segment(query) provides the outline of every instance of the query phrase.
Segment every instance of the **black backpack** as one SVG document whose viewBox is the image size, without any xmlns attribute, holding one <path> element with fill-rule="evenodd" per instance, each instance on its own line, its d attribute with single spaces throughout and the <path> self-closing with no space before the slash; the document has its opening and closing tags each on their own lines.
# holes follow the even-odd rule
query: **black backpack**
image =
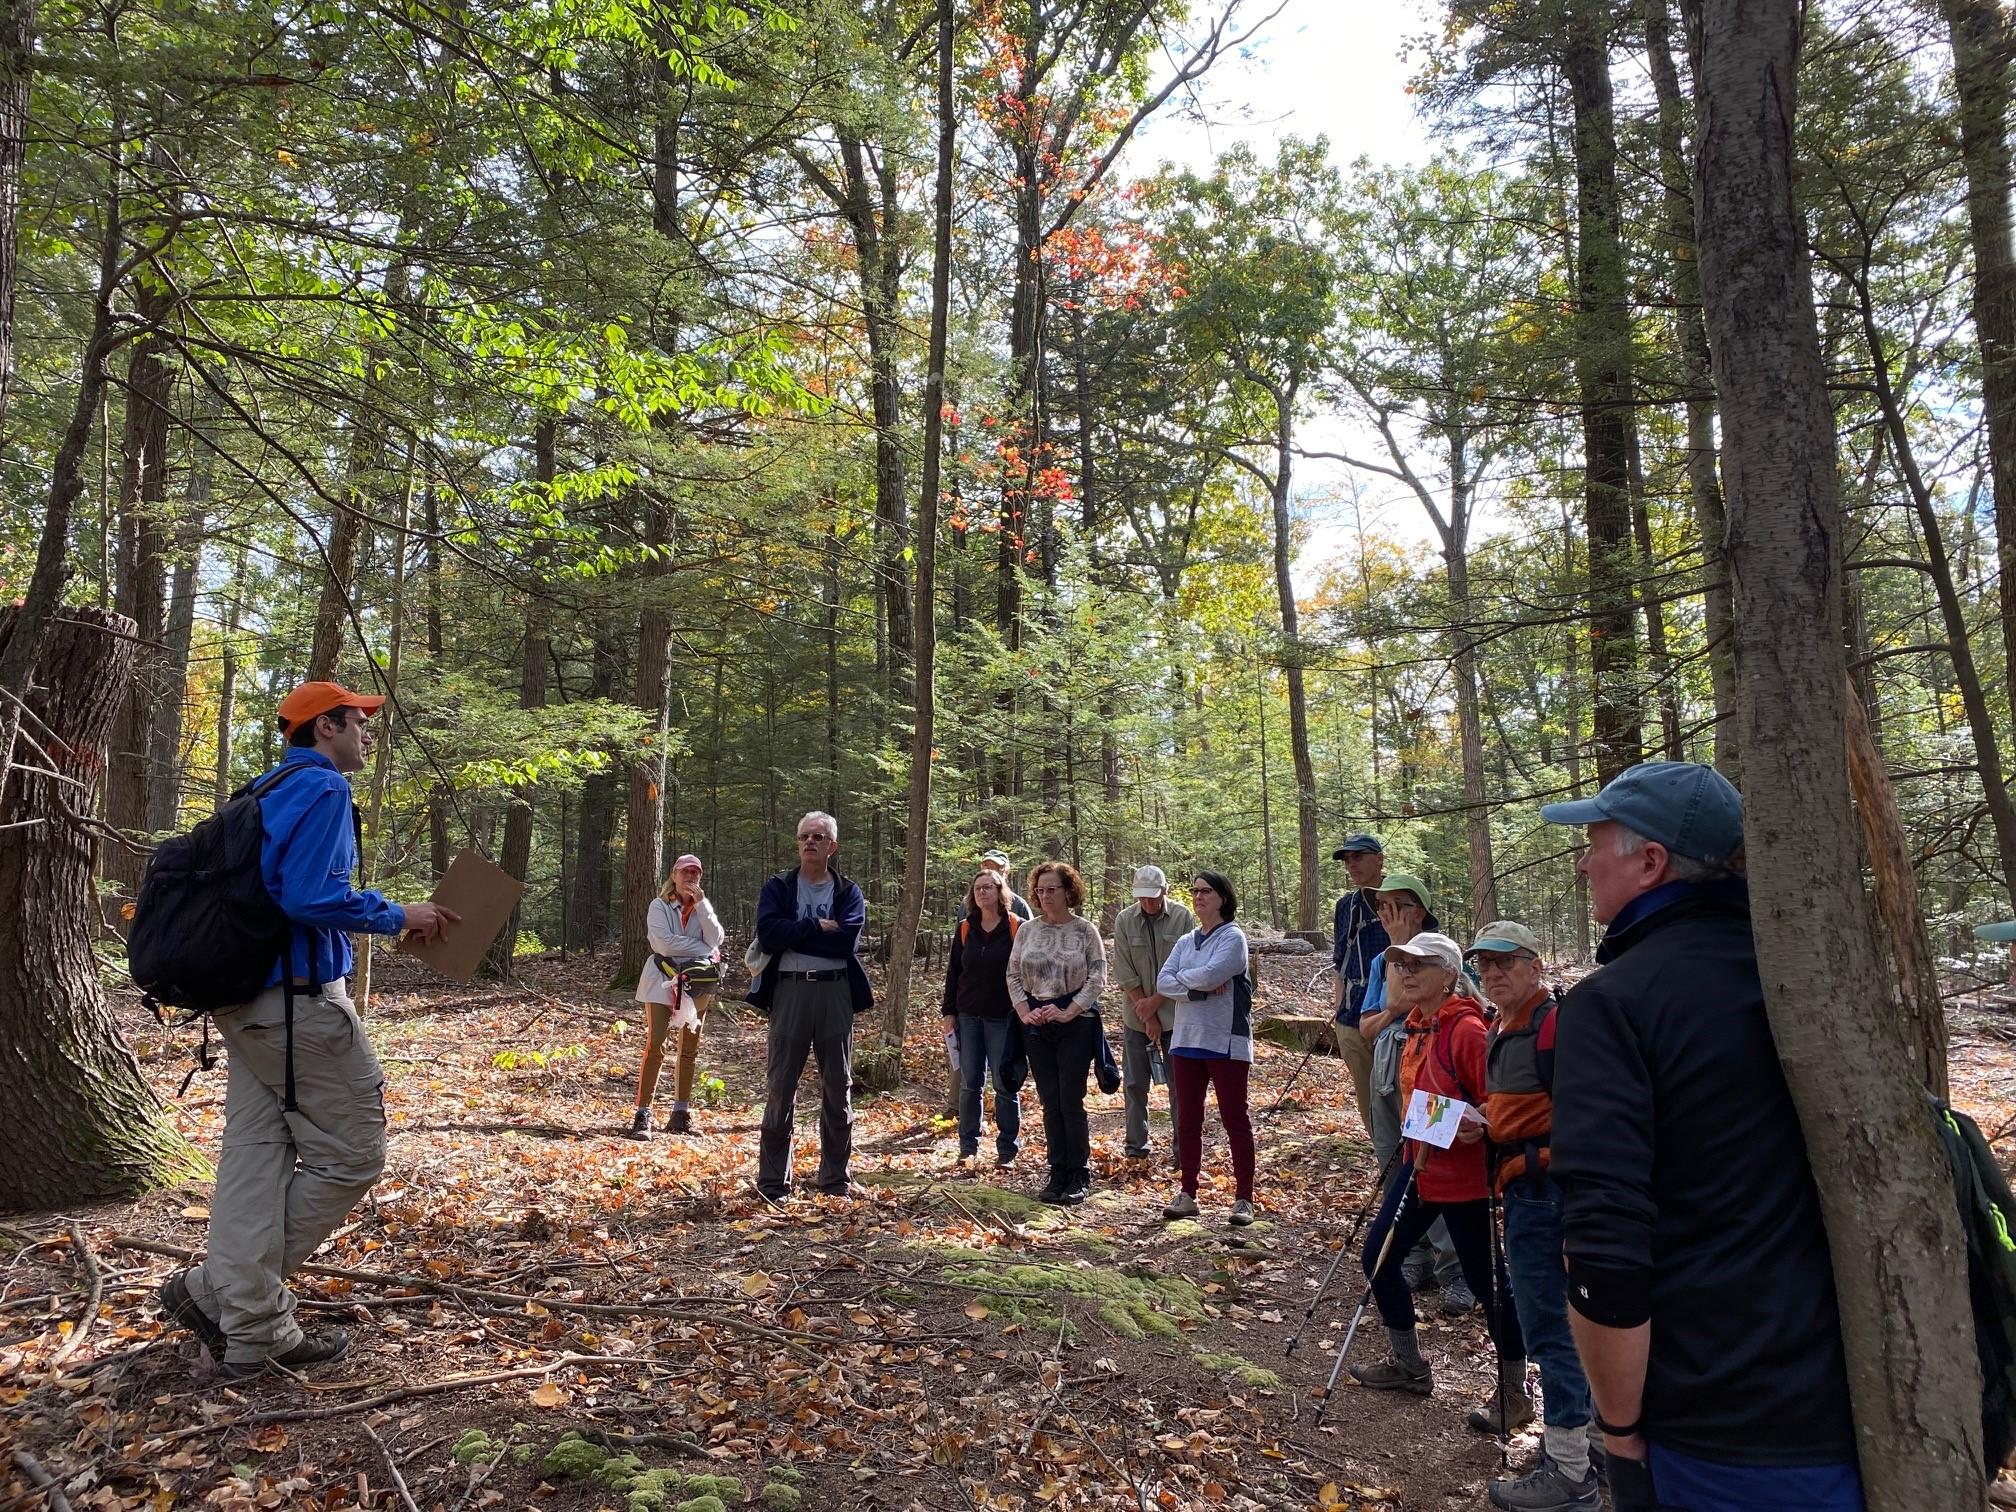
<svg viewBox="0 0 2016 1512">
<path fill-rule="evenodd" d="M 264 834 L 259 799 L 308 763 L 287 763 L 266 778 L 238 790 L 216 814 L 159 846 L 143 874 L 127 943 L 129 969 L 146 1005 L 164 1022 L 163 1006 L 183 1010 L 185 1019 L 204 1017 L 204 1037 L 196 1069 L 210 1069 L 208 1013 L 248 1003 L 263 991 L 274 966 L 288 948 L 294 926 L 268 892 L 260 865 Z M 292 1040 L 294 990 L 290 971 L 281 971 L 286 1013 L 286 1109 L 295 1109 Z M 320 993 L 320 981 L 309 984 L 309 996 Z"/>
<path fill-rule="evenodd" d="M 1992 1478 L 2016 1446 L 2016 1199 L 1986 1139 L 1970 1116 L 1934 1102 L 1935 1127 L 1950 1166 L 1967 1250 L 1967 1273 L 1978 1360 L 1983 1381 L 1982 1418 L 1985 1470 Z"/>
</svg>

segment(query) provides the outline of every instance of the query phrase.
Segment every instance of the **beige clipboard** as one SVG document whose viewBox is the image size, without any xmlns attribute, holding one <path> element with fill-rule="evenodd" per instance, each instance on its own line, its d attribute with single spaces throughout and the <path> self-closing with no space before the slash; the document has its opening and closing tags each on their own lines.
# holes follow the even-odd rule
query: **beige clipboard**
<svg viewBox="0 0 2016 1512">
<path fill-rule="evenodd" d="M 432 895 L 431 901 L 459 915 L 459 919 L 446 925 L 443 935 L 423 942 L 410 935 L 402 937 L 396 949 L 417 959 L 441 976 L 459 982 L 470 981 L 493 942 L 498 938 L 523 893 L 524 884 L 472 850 L 465 849 L 455 857 Z"/>
</svg>

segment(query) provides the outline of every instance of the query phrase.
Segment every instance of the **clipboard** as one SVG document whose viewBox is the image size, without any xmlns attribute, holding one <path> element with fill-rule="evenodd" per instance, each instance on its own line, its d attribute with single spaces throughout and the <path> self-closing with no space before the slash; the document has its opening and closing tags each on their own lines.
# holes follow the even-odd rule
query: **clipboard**
<svg viewBox="0 0 2016 1512">
<path fill-rule="evenodd" d="M 449 923 L 441 936 L 424 942 L 410 935 L 402 936 L 396 948 L 400 952 L 414 957 L 438 974 L 452 981 L 468 982 L 512 915 L 526 886 L 471 849 L 465 849 L 456 855 L 429 900 L 457 913 L 460 921 Z"/>
</svg>

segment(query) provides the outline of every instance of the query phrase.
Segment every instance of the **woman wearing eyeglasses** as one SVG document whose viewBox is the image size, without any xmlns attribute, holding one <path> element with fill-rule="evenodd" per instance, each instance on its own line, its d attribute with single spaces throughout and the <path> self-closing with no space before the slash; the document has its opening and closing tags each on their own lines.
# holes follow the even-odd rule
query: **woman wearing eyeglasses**
<svg viewBox="0 0 2016 1512">
<path fill-rule="evenodd" d="M 1228 1223 L 1240 1227 L 1254 1222 L 1255 1146 L 1247 1102 L 1252 1053 L 1248 943 L 1234 922 L 1238 906 L 1232 883 L 1220 873 L 1200 870 L 1189 887 L 1197 928 L 1178 939 L 1159 974 L 1155 989 L 1177 1005 L 1168 1061 L 1182 1186 L 1163 1211 L 1170 1221 L 1196 1215 L 1206 1087 L 1212 1090 L 1230 1148 L 1237 1192 Z"/>
<path fill-rule="evenodd" d="M 1105 986 L 1107 969 L 1103 942 L 1096 927 L 1076 912 L 1086 897 L 1082 878 L 1073 867 L 1060 861 L 1044 861 L 1031 870 L 1026 886 L 1038 912 L 1017 931 L 1007 965 L 1009 999 L 1023 1028 L 1027 1058 L 1043 1110 L 1050 1178 L 1038 1199 L 1049 1204 L 1072 1205 L 1085 1201 L 1089 1187 L 1089 1128 L 1084 1105 L 1087 1079 L 1103 1034 L 1098 1014 L 1098 999 Z"/>
<path fill-rule="evenodd" d="M 1467 1104 L 1477 1112 L 1463 1115 L 1467 1127 L 1447 1149 L 1412 1140 L 1367 1236 L 1362 1259 L 1392 1349 L 1389 1361 L 1350 1367 L 1353 1377 L 1366 1387 L 1428 1395 L 1433 1391 L 1432 1371 L 1418 1350 L 1413 1299 L 1398 1262 L 1438 1218 L 1444 1219 L 1467 1285 L 1488 1304 L 1490 1329 L 1508 1390 L 1523 1397 L 1526 1351 L 1503 1262 L 1494 1263 L 1482 1106 L 1486 1090 L 1487 1031 L 1481 1009 L 1462 981 L 1462 948 L 1447 935 L 1428 931 L 1387 949 L 1390 1000 L 1405 1011 L 1408 1035 L 1400 1072 L 1403 1109 L 1416 1090 Z"/>
</svg>

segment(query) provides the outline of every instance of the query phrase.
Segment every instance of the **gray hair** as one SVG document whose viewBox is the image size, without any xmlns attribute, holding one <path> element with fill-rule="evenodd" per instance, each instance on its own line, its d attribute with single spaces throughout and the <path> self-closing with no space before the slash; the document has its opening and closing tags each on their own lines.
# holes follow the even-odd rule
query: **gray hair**
<svg viewBox="0 0 2016 1512">
<path fill-rule="evenodd" d="M 802 828 L 807 821 L 816 821 L 826 829 L 829 838 L 837 845 L 838 837 L 838 822 L 833 816 L 823 811 L 814 810 L 806 813 L 798 822 L 798 828 Z"/>
<path fill-rule="evenodd" d="M 1667 875 L 1669 880 L 1698 884 L 1722 881 L 1741 874 L 1740 855 L 1727 864 L 1711 863 L 1680 855 L 1668 848 L 1667 853 Z M 1621 857 L 1639 854 L 1648 841 L 1647 837 L 1619 823 L 1615 829 L 1614 852 Z"/>
</svg>

